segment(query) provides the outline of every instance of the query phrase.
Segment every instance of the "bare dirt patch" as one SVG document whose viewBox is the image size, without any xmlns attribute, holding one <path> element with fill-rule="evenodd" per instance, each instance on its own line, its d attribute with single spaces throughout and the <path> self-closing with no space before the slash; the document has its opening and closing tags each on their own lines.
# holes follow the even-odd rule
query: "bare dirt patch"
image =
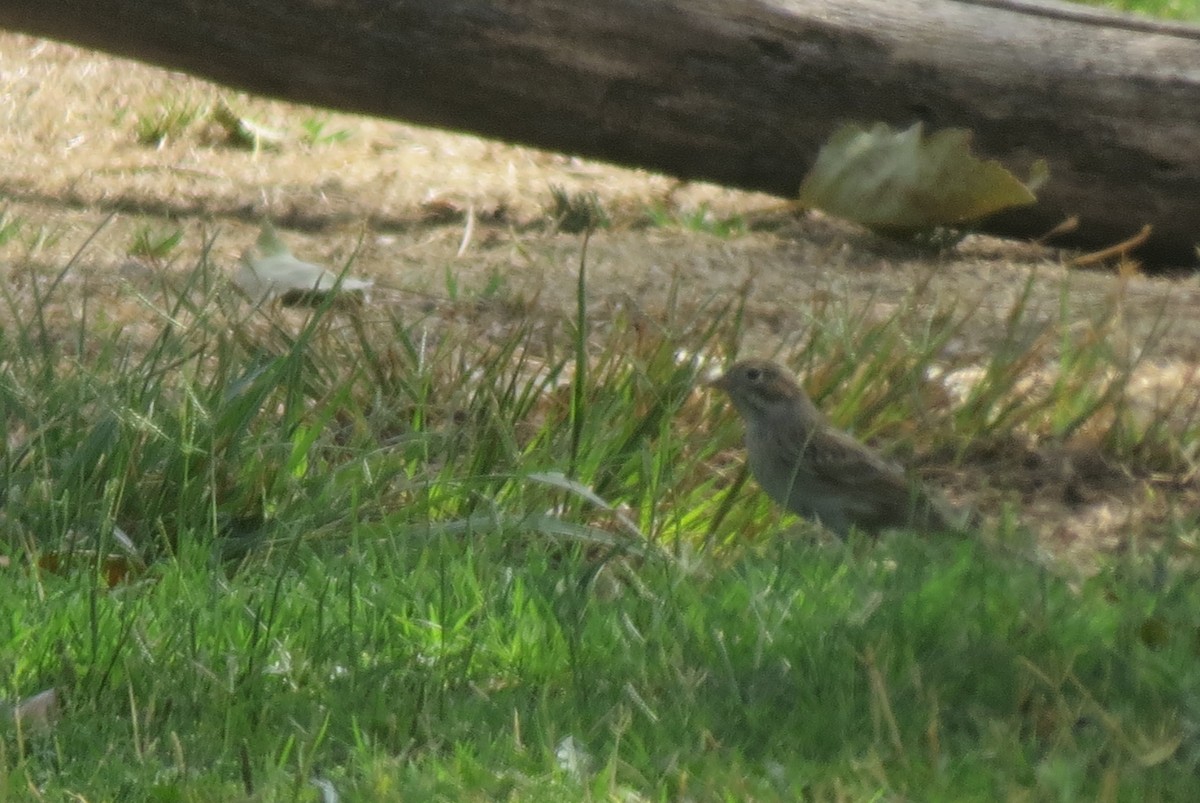
<svg viewBox="0 0 1200 803">
<path fill-rule="evenodd" d="M 551 185 L 597 195 L 615 224 L 592 239 L 589 256 L 591 304 L 599 311 L 626 303 L 654 314 L 667 300 L 674 281 L 693 302 L 732 296 L 748 286 L 748 352 L 770 355 L 801 341 L 821 304 L 867 305 L 882 317 L 923 280 L 929 309 L 954 300 L 974 310 L 968 339 L 956 347 L 986 352 L 1004 329 L 1007 314 L 1032 280 L 1037 313 L 1029 318 L 1087 327 L 1106 311 L 1114 349 L 1140 348 L 1164 315 L 1172 322 L 1166 336 L 1156 339 L 1130 390 L 1157 416 L 1156 402 L 1194 386 L 1200 339 L 1200 286 L 1193 277 L 1155 278 L 1068 271 L 1052 250 L 971 237 L 949 255 L 928 259 L 832 220 L 779 213 L 778 200 L 473 138 L 254 98 L 189 77 L 32 38 L 0 34 L 2 193 L 6 219 L 22 221 L 21 233 L 0 248 L 0 270 L 15 293 L 59 272 L 82 247 L 81 256 L 48 311 L 49 320 L 72 321 L 84 297 L 103 300 L 105 325 L 153 332 L 141 293 L 189 272 L 211 236 L 215 263 L 234 269 L 238 255 L 254 241 L 261 219 L 271 218 L 298 257 L 339 267 L 359 247 L 353 271 L 385 287 L 378 302 L 399 307 L 446 303 L 449 275 L 464 294 L 501 281 L 507 292 L 551 313 L 571 313 L 581 238 L 547 225 Z M 994 465 L 965 465 L 948 484 L 989 510 L 1014 503 L 1054 549 L 1069 552 L 1120 548 L 1132 533 L 1152 534 L 1193 513 L 1197 493 L 1190 473 L 1161 476 L 1108 464 L 1101 455 L 1048 447 L 995 457 Z M 278 148 L 233 148 L 207 112 L 222 104 L 284 135 Z M 739 216 L 766 224 L 727 238 L 675 226 L 646 225 L 649 209 L 715 220 Z M 154 147 L 138 142 L 139 130 L 156 114 L 174 109 L 197 119 Z M 185 234 L 167 261 L 132 254 L 137 237 L 179 229 Z"/>
</svg>

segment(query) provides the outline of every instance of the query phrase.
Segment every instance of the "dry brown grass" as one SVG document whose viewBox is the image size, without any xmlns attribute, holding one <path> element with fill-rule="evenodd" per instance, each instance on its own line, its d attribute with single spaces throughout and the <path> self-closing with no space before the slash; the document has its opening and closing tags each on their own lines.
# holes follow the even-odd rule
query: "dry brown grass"
<svg viewBox="0 0 1200 803">
<path fill-rule="evenodd" d="M 1037 318 L 1058 323 L 1065 305 L 1067 326 L 1087 328 L 1114 296 L 1117 316 L 1105 319 L 1105 334 L 1119 348 L 1141 344 L 1163 310 L 1173 324 L 1138 371 L 1129 391 L 1147 415 L 1159 415 L 1159 401 L 1192 390 L 1200 348 L 1200 288 L 1194 280 L 1070 272 L 1050 249 L 970 237 L 950 256 L 926 259 L 835 221 L 778 213 L 778 199 L 729 191 L 474 138 L 248 97 L 189 77 L 17 35 L 0 34 L 0 79 L 4 101 L 0 148 L 6 159 L 0 186 L 8 213 L 26 222 L 21 236 L 0 249 L 0 267 L 10 288 L 21 295 L 35 276 L 55 275 L 108 215 L 114 216 L 93 240 L 47 313 L 51 321 L 73 321 L 83 297 L 103 300 L 97 325 L 149 335 L 155 328 L 139 295 L 173 283 L 196 263 L 206 236 L 218 232 L 213 258 L 231 270 L 268 216 L 299 257 L 336 266 L 344 263 L 362 238 L 353 272 L 377 279 L 380 304 L 435 310 L 485 335 L 528 313 L 571 312 L 580 239 L 545 226 L 550 185 L 597 194 L 615 223 L 592 239 L 589 256 L 592 307 L 600 318 L 621 304 L 656 314 L 676 279 L 694 300 L 730 296 L 748 286 L 748 351 L 770 355 L 800 342 L 821 305 L 870 306 L 881 317 L 926 276 L 928 307 L 957 303 L 976 312 L 957 349 L 986 353 L 1030 274 L 1035 273 Z M 1196 504 L 1195 483 L 1187 476 L 1161 476 L 1111 465 L 1096 454 L 1035 446 L 970 464 L 946 483 L 988 509 L 1015 502 L 1048 542 L 1068 552 L 1121 547 L 1130 532 L 1155 533 L 1178 507 Z M 255 152 L 227 146 L 215 125 L 199 121 L 155 149 L 136 141 L 137 117 L 176 103 L 204 112 L 220 103 L 286 134 L 282 148 Z M 706 203 L 716 215 L 754 216 L 765 225 L 730 239 L 642 224 L 645 208 L 655 203 L 686 210 Z M 183 227 L 184 240 L 167 263 L 128 254 L 136 233 L 147 228 Z M 490 307 L 447 302 L 446 271 L 453 271 L 465 295 L 502 276 L 508 303 Z M 350 131 L 343 141 L 307 145 L 302 123 L 326 118 L 325 132 Z M 467 217 L 476 218 L 472 236 L 464 245 Z M 31 237 L 40 228 L 45 238 L 31 249 Z"/>
</svg>

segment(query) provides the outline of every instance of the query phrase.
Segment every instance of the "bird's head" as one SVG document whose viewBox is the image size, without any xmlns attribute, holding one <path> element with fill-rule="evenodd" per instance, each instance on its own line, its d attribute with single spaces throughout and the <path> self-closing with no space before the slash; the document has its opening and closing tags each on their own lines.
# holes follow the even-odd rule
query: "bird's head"
<svg viewBox="0 0 1200 803">
<path fill-rule="evenodd" d="M 771 361 L 753 359 L 737 362 L 721 376 L 708 384 L 725 392 L 743 417 L 757 419 L 781 408 L 789 408 L 799 403 L 807 408 L 807 398 L 797 383 L 783 367 Z"/>
</svg>

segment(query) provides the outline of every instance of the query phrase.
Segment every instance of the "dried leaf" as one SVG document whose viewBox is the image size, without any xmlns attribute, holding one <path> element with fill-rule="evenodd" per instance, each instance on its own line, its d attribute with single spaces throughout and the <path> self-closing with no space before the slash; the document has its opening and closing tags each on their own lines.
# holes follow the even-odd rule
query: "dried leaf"
<svg viewBox="0 0 1200 803">
<path fill-rule="evenodd" d="M 108 554 L 101 558 L 98 567 L 107 587 L 111 588 L 133 582 L 145 575 L 146 567 L 138 558 L 117 554 Z M 82 551 L 76 551 L 68 554 L 57 552 L 44 552 L 37 557 L 36 565 L 42 571 L 62 576 L 68 575 L 72 568 L 82 566 L 90 569 L 95 566 L 96 554 Z"/>
<path fill-rule="evenodd" d="M 15 705 L 11 712 L 12 718 L 24 728 L 44 732 L 51 731 L 59 716 L 60 706 L 58 694 L 56 689 L 51 688 L 22 700 Z"/>
<path fill-rule="evenodd" d="M 1158 743 L 1147 741 L 1138 746 L 1136 759 L 1142 767 L 1152 767 L 1167 761 L 1172 758 L 1182 743 L 1183 739 L 1181 735 L 1164 736 Z"/>
<path fill-rule="evenodd" d="M 265 222 L 256 243 L 257 257 L 250 250 L 242 254 L 240 268 L 233 281 L 255 302 L 279 298 L 284 305 L 315 305 L 321 303 L 330 293 L 335 291 L 353 301 L 365 301 L 367 292 L 373 285 L 373 281 L 346 276 L 341 277 L 321 266 L 296 259 L 279 238 L 270 223 Z"/>
<path fill-rule="evenodd" d="M 213 111 L 212 120 L 224 130 L 229 144 L 237 147 L 255 151 L 280 148 L 285 138 L 283 133 L 236 113 L 226 103 L 222 103 Z"/>
<path fill-rule="evenodd" d="M 1161 618 L 1151 617 L 1144 620 L 1139 629 L 1139 638 L 1146 647 L 1153 649 L 1160 649 L 1166 647 L 1169 643 L 1171 634 L 1167 625 Z"/>
<path fill-rule="evenodd" d="M 883 123 L 866 130 L 852 124 L 842 128 L 826 142 L 800 188 L 800 203 L 889 234 L 908 234 L 935 227 L 967 223 L 1008 207 L 1035 203 L 1033 188 L 1044 184 L 1049 173 L 1044 162 L 1036 163 L 1029 186 L 1023 184 L 997 162 L 980 160 L 970 153 L 971 132 L 963 129 L 944 129 L 925 137 L 920 122 L 898 133 Z"/>
</svg>

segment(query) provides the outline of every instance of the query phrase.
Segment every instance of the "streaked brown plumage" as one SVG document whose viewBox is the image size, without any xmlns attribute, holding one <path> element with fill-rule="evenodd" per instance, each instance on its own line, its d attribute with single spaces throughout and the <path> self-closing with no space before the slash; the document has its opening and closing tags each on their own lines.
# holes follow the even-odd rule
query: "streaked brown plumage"
<svg viewBox="0 0 1200 803">
<path fill-rule="evenodd" d="M 925 531 L 957 531 L 946 510 L 918 485 L 909 481 L 901 468 L 885 459 L 846 433 L 833 427 L 784 368 L 766 360 L 748 360 L 737 363 L 711 384 L 727 393 L 746 425 L 745 439 L 751 472 L 770 498 L 790 511 L 817 521 L 842 537 L 853 528 L 875 535 L 886 529 L 903 528 Z"/>
</svg>

